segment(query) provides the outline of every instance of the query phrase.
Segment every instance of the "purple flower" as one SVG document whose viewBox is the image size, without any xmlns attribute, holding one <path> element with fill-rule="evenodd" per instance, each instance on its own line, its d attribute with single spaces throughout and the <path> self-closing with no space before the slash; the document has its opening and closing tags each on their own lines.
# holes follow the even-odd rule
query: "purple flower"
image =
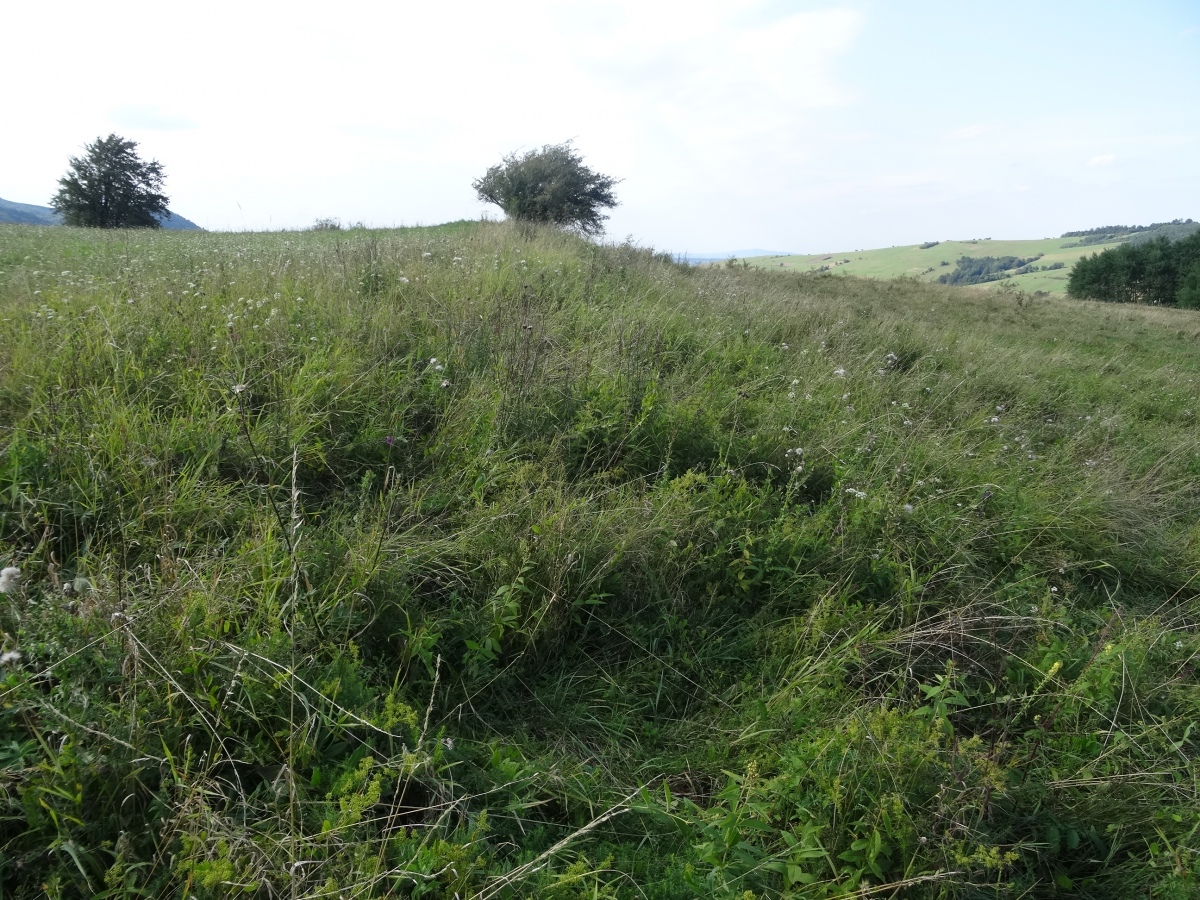
<svg viewBox="0 0 1200 900">
<path fill-rule="evenodd" d="M 394 443 L 394 438 L 390 435 L 385 438 L 385 442 L 387 446 L 391 447 Z"/>
</svg>

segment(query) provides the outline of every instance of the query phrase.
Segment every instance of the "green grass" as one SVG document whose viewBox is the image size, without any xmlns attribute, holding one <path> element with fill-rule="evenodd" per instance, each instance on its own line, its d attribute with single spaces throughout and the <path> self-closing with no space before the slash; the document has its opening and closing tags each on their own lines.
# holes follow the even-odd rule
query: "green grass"
<svg viewBox="0 0 1200 900">
<path fill-rule="evenodd" d="M 552 231 L 460 222 L 447 228 L 279 234 L 111 233 L 0 227 L 0 563 L 22 569 L 0 612 L 0 896 L 7 897 L 889 897 L 1196 897 L 1199 507 L 1200 313 L 748 268 L 687 268 L 634 246 L 598 247 Z"/>
<path fill-rule="evenodd" d="M 1027 258 L 1045 254 L 1035 264 L 1040 267 L 1062 262 L 1064 267 L 1053 271 L 1033 272 L 974 287 L 994 288 L 1003 283 L 1021 291 L 1065 295 L 1070 269 L 1080 257 L 1114 247 L 1117 243 L 1072 247 L 1064 246 L 1078 242 L 1079 238 L 1055 238 L 1040 240 L 1010 240 L 944 241 L 931 248 L 921 249 L 920 244 L 878 249 L 792 256 L 751 258 L 746 261 L 752 266 L 798 272 L 810 272 L 827 265 L 834 274 L 887 279 L 909 277 L 924 282 L 936 282 L 939 277 L 952 271 L 961 256 L 1012 256 Z"/>
</svg>

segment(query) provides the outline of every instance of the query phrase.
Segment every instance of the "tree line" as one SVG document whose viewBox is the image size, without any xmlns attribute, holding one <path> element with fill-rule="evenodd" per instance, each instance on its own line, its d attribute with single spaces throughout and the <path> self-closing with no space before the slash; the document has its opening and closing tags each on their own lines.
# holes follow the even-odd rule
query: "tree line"
<svg viewBox="0 0 1200 900">
<path fill-rule="evenodd" d="M 1040 253 L 1032 257 L 1024 258 L 1013 256 L 994 257 L 990 256 L 979 257 L 963 256 L 957 260 L 956 268 L 951 272 L 939 277 L 938 281 L 943 284 L 960 285 L 980 284 L 1004 279 L 1040 270 L 1034 263 L 1044 255 Z"/>
<path fill-rule="evenodd" d="M 1137 244 L 1126 244 L 1080 259 L 1075 265 L 1069 277 L 1067 292 L 1070 297 L 1111 302 L 1127 302 L 1200 308 L 1200 231 L 1174 243 L 1164 237 Z"/>
<path fill-rule="evenodd" d="M 1163 237 L 1173 240 L 1178 240 L 1200 229 L 1200 223 L 1196 223 L 1190 218 L 1185 220 L 1177 218 L 1169 222 L 1153 223 L 1147 226 L 1105 226 L 1079 231 L 1070 231 L 1063 234 L 1062 238 L 1079 238 L 1072 243 L 1062 244 L 1063 249 L 1068 248 L 1107 243 L 1127 240 L 1136 243 Z"/>
</svg>

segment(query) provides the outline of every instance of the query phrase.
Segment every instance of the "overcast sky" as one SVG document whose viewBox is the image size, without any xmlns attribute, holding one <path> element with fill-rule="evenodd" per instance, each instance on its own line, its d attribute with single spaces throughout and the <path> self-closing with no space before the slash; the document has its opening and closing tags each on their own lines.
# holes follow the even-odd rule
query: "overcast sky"
<svg viewBox="0 0 1200 900">
<path fill-rule="evenodd" d="M 208 1 L 196 4 L 43 1 L 9 4 L 3 16 L 5 88 L 0 95 L 0 198 L 46 205 L 71 156 L 97 136 L 115 131 L 164 164 L 172 209 L 210 229 L 303 228 L 319 216 L 383 226 L 476 218 L 487 212 L 469 183 L 508 152 L 572 138 L 593 168 L 623 179 L 607 234 L 667 250 L 696 252 L 759 248 L 805 252 L 865 248 L 945 238 L 1050 236 L 1069 229 L 1200 216 L 1200 3 L 1195 0 L 1039 0 L 861 0 L 821 3 L 775 0 L 556 2 Z"/>
</svg>

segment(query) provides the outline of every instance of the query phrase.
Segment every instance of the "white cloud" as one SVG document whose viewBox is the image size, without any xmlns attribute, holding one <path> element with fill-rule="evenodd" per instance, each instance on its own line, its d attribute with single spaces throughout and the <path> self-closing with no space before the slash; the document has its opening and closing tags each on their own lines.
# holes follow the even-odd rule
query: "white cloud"
<svg viewBox="0 0 1200 900">
<path fill-rule="evenodd" d="M 119 127 L 160 131 L 185 130 L 197 127 L 197 123 L 187 117 L 172 114 L 152 105 L 127 104 L 113 109 L 109 114 L 109 119 Z"/>
<path fill-rule="evenodd" d="M 1115 154 L 1110 153 L 1091 157 L 1087 164 L 1092 167 L 1103 167 L 1111 165 L 1115 162 L 1117 158 Z"/>
</svg>

